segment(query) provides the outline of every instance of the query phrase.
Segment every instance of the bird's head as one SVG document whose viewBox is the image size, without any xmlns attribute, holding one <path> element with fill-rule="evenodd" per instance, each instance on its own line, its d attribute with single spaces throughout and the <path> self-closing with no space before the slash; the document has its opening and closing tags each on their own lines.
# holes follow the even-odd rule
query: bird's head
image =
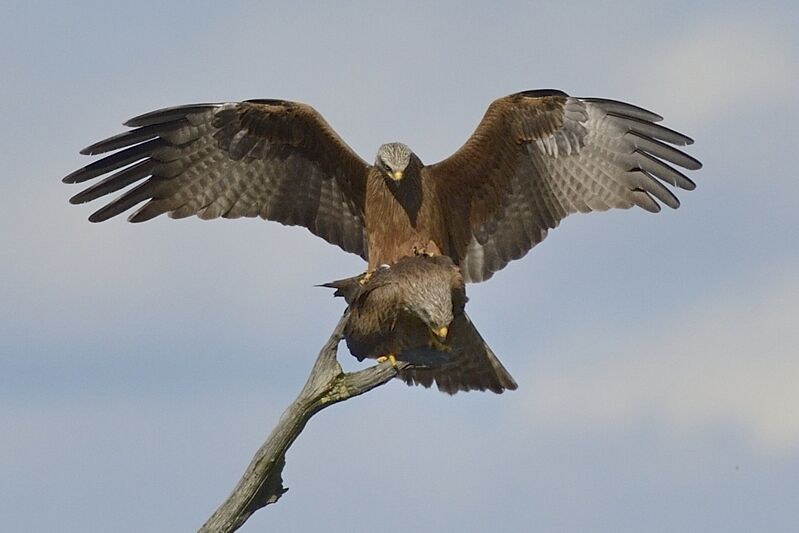
<svg viewBox="0 0 799 533">
<path fill-rule="evenodd" d="M 428 311 L 429 312 L 423 319 L 430 331 L 437 340 L 443 343 L 447 338 L 449 330 L 449 326 L 453 319 L 451 304 L 444 306 L 436 306 Z"/>
<path fill-rule="evenodd" d="M 403 178 L 407 169 L 410 164 L 414 154 L 407 145 L 395 142 L 381 145 L 378 150 L 375 163 L 375 167 L 379 169 L 387 178 L 394 182 L 400 182 Z"/>
<path fill-rule="evenodd" d="M 447 338 L 449 326 L 453 320 L 453 305 L 449 284 L 436 282 L 436 279 L 423 281 L 417 284 L 417 292 L 409 303 L 409 310 L 421 320 L 438 340 L 443 342 Z"/>
</svg>

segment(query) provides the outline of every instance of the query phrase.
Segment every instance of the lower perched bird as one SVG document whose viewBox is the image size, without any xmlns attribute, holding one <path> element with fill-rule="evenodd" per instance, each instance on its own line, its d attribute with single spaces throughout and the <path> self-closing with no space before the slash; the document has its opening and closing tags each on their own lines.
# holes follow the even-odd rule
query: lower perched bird
<svg viewBox="0 0 799 533">
<path fill-rule="evenodd" d="M 344 297 L 349 306 L 350 316 L 343 333 L 352 354 L 360 360 L 371 358 L 380 361 L 406 361 L 415 365 L 399 371 L 399 377 L 409 385 L 418 384 L 429 387 L 435 382 L 439 390 L 451 394 L 461 391 L 490 390 L 496 393 L 517 389 L 517 384 L 479 334 L 463 310 L 467 301 L 462 273 L 449 257 L 418 255 L 404 258 L 393 265 L 381 267 L 368 276 L 363 275 L 327 283 L 323 286 L 337 289 L 335 295 Z"/>
</svg>

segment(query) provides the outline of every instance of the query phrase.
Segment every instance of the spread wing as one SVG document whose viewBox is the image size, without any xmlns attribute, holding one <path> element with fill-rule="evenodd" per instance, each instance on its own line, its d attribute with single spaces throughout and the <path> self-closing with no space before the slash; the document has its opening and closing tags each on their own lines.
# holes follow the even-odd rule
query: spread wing
<svg viewBox="0 0 799 533">
<path fill-rule="evenodd" d="M 369 166 L 350 149 L 314 109 L 304 104 L 277 100 L 253 100 L 243 102 L 189 105 L 162 109 L 133 118 L 125 124 L 133 129 L 87 147 L 80 153 L 89 154 L 113 153 L 72 173 L 62 180 L 67 183 L 79 183 L 110 174 L 70 199 L 71 203 L 84 203 L 137 184 L 91 215 L 90 221 L 97 222 L 109 219 L 145 201 L 128 219 L 132 222 L 145 221 L 166 212 L 175 219 L 195 215 L 203 219 L 249 217 L 259 217 L 290 225 L 306 226 L 313 233 L 349 252 L 367 256 L 363 215 L 365 184 Z"/>
<path fill-rule="evenodd" d="M 459 263 L 467 281 L 486 280 L 512 260 L 521 258 L 568 214 L 638 206 L 653 213 L 661 210 L 658 201 L 672 208 L 680 206 L 678 200 L 661 182 L 689 190 L 696 185 L 673 166 L 694 170 L 701 168 L 701 162 L 673 147 L 692 144 L 691 138 L 656 124 L 662 117 L 633 105 L 605 99 L 571 97 L 559 91 L 548 90 L 517 93 L 494 101 L 469 140 L 452 156 L 425 169 L 437 188 L 448 225 L 451 253 Z"/>
<path fill-rule="evenodd" d="M 505 390 L 517 390 L 517 384 L 476 329 L 469 318 L 464 312 L 455 317 L 450 326 L 449 341 L 451 352 L 437 352 L 423 349 L 404 354 L 405 359 L 417 365 L 403 368 L 397 376 L 409 385 L 417 384 L 428 388 L 435 382 L 440 391 L 453 395 L 459 391 L 489 390 L 495 393 L 501 393 Z"/>
</svg>

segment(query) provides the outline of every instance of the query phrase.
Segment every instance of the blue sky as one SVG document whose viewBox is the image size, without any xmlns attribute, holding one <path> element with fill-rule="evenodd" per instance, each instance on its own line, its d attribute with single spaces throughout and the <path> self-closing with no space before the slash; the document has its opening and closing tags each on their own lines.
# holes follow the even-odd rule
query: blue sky
<svg viewBox="0 0 799 533">
<path fill-rule="evenodd" d="M 363 263 L 301 230 L 261 221 L 156 220 L 136 226 L 117 219 L 96 226 L 85 221 L 93 206 L 70 206 L 66 200 L 77 191 L 59 179 L 88 161 L 77 150 L 120 130 L 123 120 L 151 109 L 182 103 L 273 97 L 310 102 L 367 161 L 383 141 L 406 141 L 426 163 L 442 159 L 467 139 L 491 99 L 519 90 L 555 87 L 575 95 L 608 97 L 636 103 L 666 116 L 665 124 L 697 139 L 690 151 L 704 162 L 695 192 L 681 193 L 682 208 L 654 216 L 639 210 L 570 217 L 538 247 L 484 284 L 470 286 L 469 314 L 521 386 L 514 393 L 445 395 L 395 382 L 316 416 L 289 453 L 284 478 L 290 490 L 278 504 L 258 512 L 241 531 L 524 531 L 797 531 L 799 526 L 799 240 L 795 96 L 799 88 L 799 13 L 793 3 L 586 3 L 468 7 L 457 3 L 361 4 L 142 2 L 116 8 L 100 2 L 6 3 L 0 26 L 0 103 L 4 174 L 0 237 L 0 511 L 8 531 L 187 532 L 197 528 L 229 491 L 285 406 L 296 394 L 343 307 L 314 284 L 361 271 Z M 342 350 L 345 368 L 360 366 Z"/>
</svg>

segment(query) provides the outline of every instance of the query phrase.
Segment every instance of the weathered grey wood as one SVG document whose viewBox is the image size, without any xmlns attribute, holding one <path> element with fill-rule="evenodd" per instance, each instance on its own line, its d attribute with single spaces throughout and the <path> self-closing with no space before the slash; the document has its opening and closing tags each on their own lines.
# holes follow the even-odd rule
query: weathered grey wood
<svg viewBox="0 0 799 533">
<path fill-rule="evenodd" d="M 226 533 L 235 531 L 257 510 L 276 501 L 287 491 L 282 482 L 282 471 L 285 465 L 285 453 L 301 432 L 310 418 L 326 407 L 364 393 L 391 380 L 407 363 L 400 362 L 395 366 L 385 363 L 352 373 L 344 373 L 336 357 L 338 345 L 342 338 L 343 329 L 349 315 L 345 312 L 328 341 L 321 350 L 305 385 L 295 400 L 282 414 L 277 425 L 257 452 L 240 480 L 227 499 L 198 531 L 202 533 Z"/>
</svg>

